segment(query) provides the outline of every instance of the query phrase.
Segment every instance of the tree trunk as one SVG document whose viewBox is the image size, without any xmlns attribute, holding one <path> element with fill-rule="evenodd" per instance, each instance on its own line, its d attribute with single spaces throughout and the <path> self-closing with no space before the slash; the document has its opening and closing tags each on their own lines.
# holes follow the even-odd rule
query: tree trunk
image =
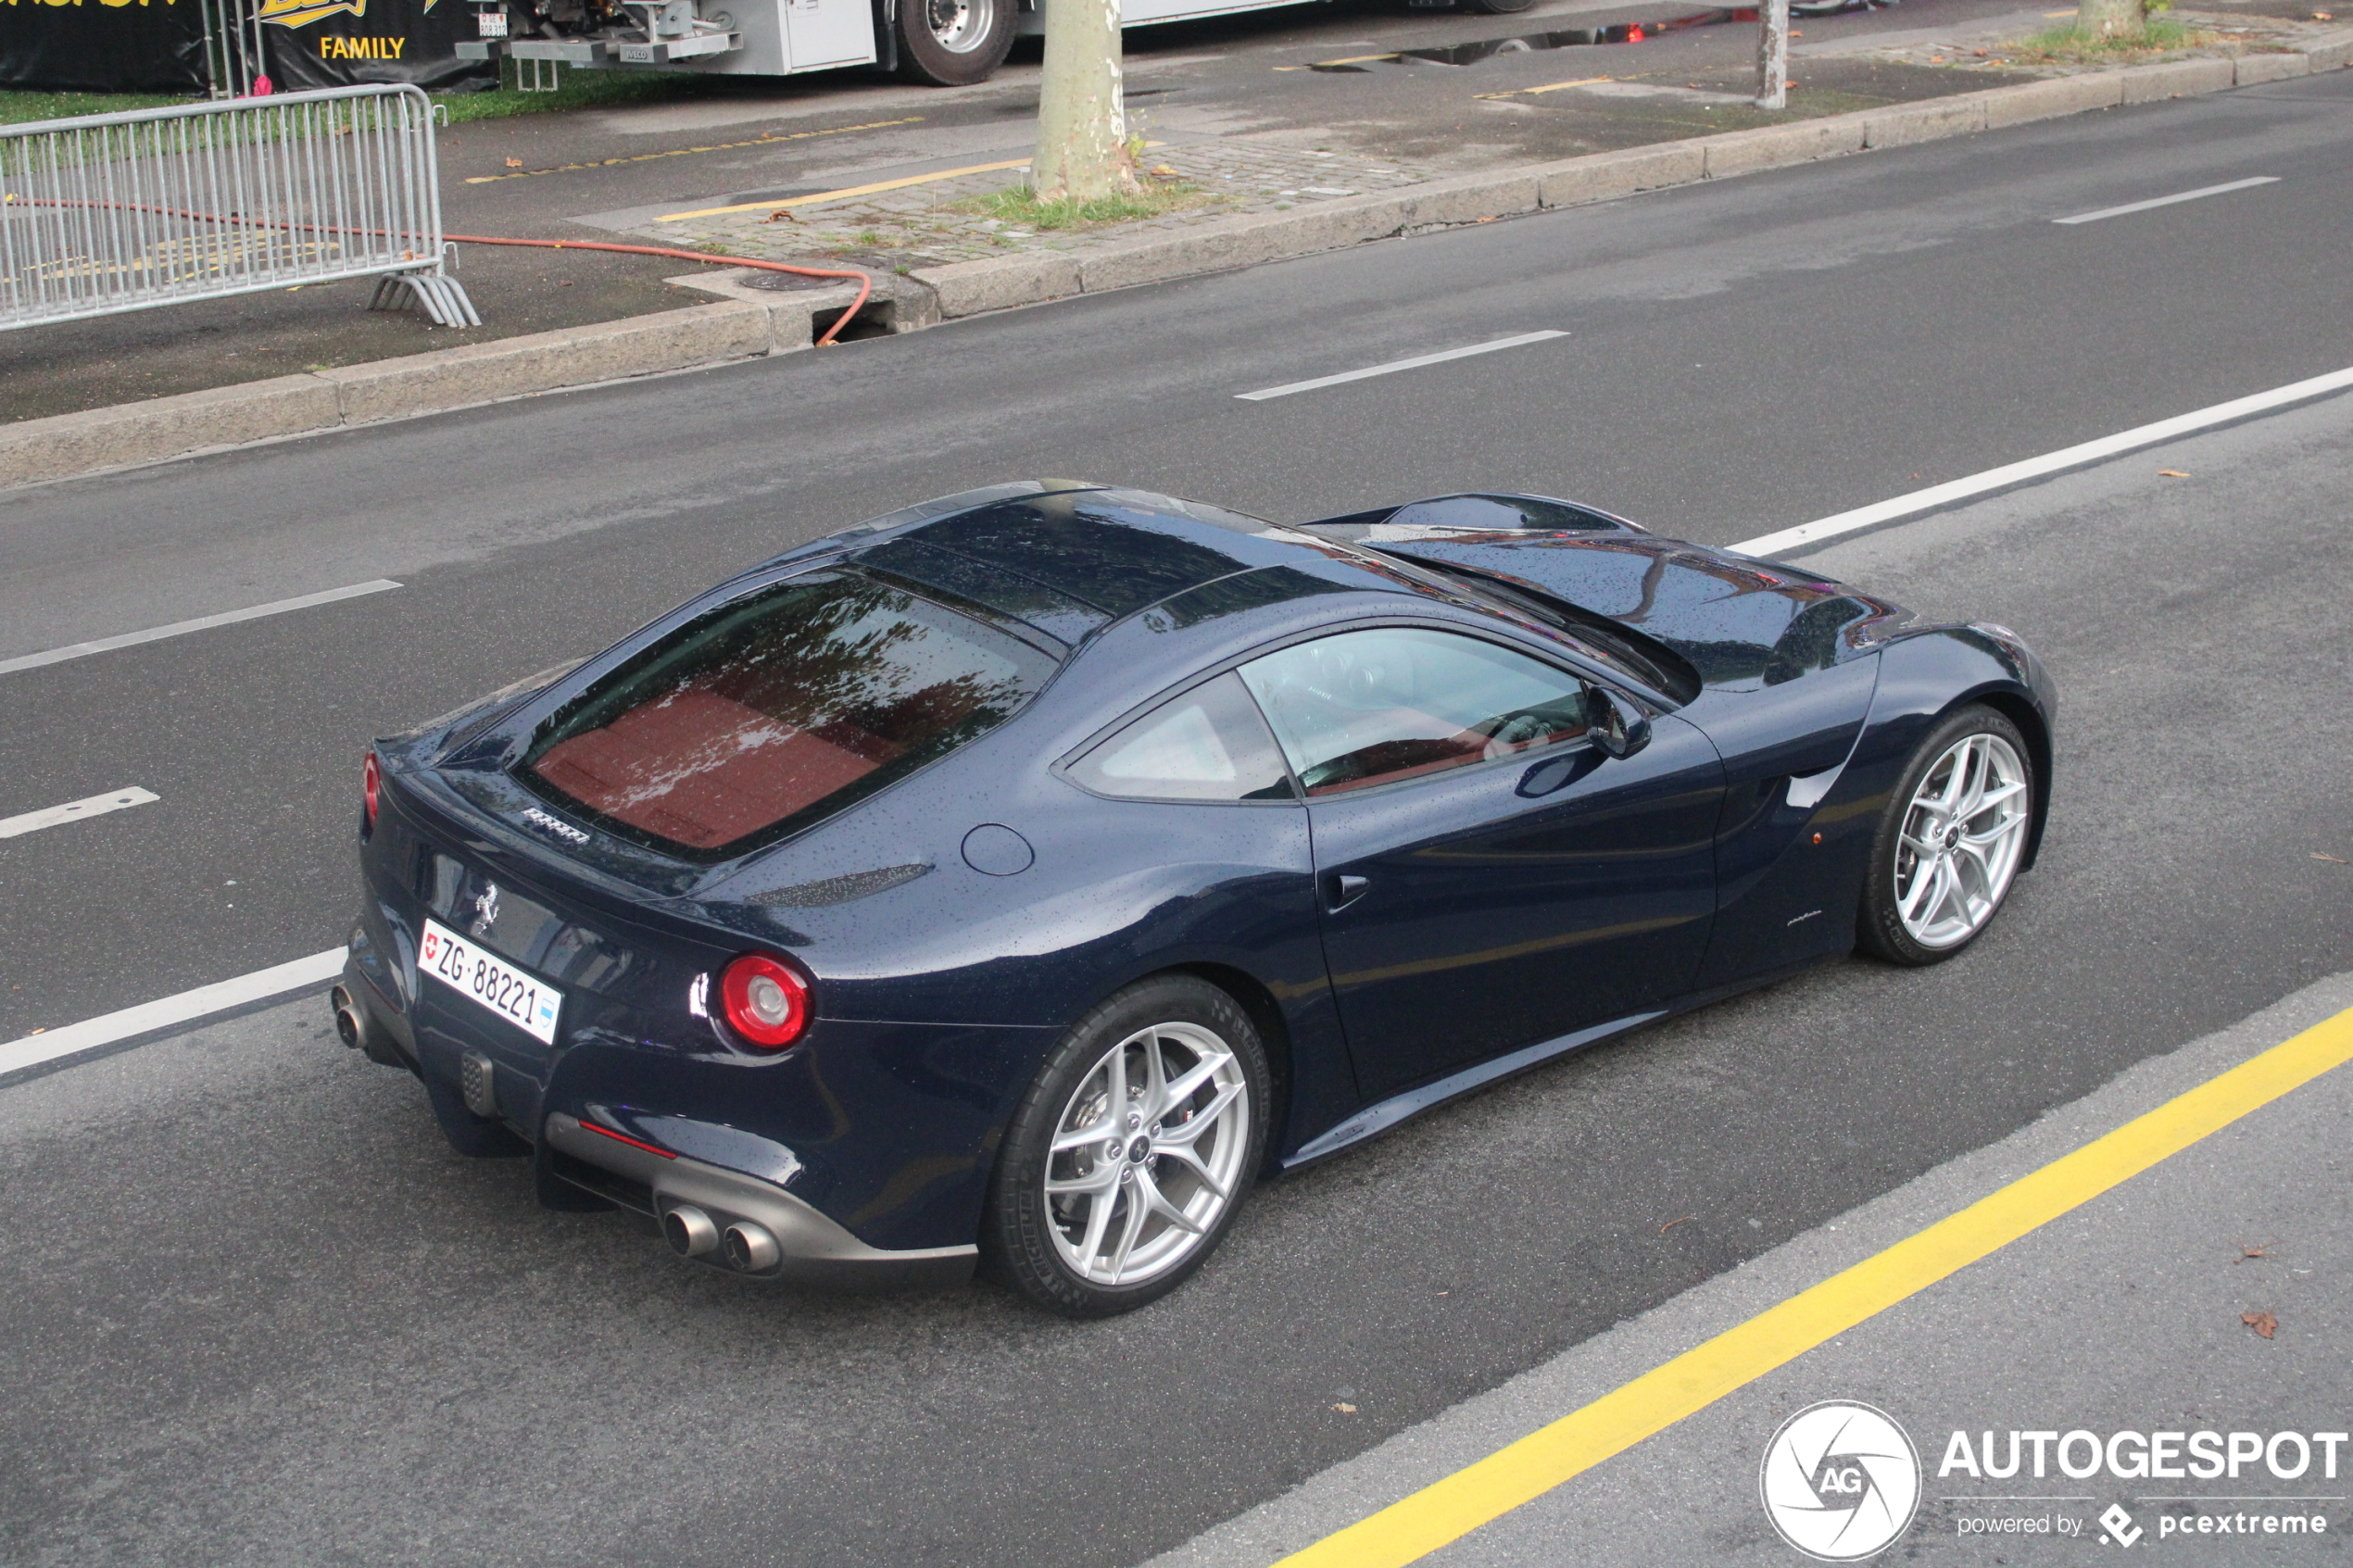
<svg viewBox="0 0 2353 1568">
<path fill-rule="evenodd" d="M 1091 200 L 1137 188 L 1126 136 L 1122 99 L 1121 0 L 1046 0 L 1047 31 L 1043 61 L 1038 144 L 1030 173 L 1030 185 L 1040 201 Z"/>
<path fill-rule="evenodd" d="M 1787 107 L 1787 57 L 1790 23 L 1789 0 L 1768 0 L 1757 7 L 1759 32 L 1755 107 L 1776 111 Z"/>
<path fill-rule="evenodd" d="M 2079 0 L 2076 27 L 2079 33 L 2087 38 L 2138 38 L 2145 33 L 2145 0 Z"/>
</svg>

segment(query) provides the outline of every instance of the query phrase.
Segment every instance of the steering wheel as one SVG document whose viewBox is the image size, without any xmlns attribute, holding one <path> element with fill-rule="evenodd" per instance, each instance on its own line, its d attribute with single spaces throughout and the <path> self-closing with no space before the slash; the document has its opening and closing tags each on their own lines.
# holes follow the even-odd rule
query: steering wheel
<svg viewBox="0 0 2353 1568">
<path fill-rule="evenodd" d="M 1514 753 L 1551 734 L 1552 724 L 1533 711 L 1523 711 L 1505 715 L 1477 727 L 1478 732 L 1490 735 L 1482 752 L 1487 760 Z"/>
</svg>

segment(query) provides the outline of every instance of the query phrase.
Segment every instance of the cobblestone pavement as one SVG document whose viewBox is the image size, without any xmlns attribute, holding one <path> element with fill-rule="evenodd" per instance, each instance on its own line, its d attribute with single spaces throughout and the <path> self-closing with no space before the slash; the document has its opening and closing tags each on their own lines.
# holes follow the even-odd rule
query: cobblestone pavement
<svg viewBox="0 0 2353 1568">
<path fill-rule="evenodd" d="M 979 198 L 1020 185 L 1025 168 L 1015 164 L 831 202 L 762 205 L 755 209 L 648 222 L 633 231 L 673 245 L 769 259 L 786 259 L 820 254 L 887 257 L 893 265 L 918 267 L 979 258 L 1014 249 L 1076 250 L 1189 226 L 1205 218 L 1281 210 L 1305 204 L 1420 182 L 1432 177 L 1432 169 L 1332 152 L 1231 141 L 1149 145 L 1140 163 L 1153 185 L 1189 194 L 1186 204 L 1157 216 L 1073 230 L 1036 231 L 987 215 Z"/>
<path fill-rule="evenodd" d="M 983 198 L 1019 186 L 1025 175 L 1021 162 L 1000 163 L 949 176 L 919 176 L 895 188 L 836 199 L 803 194 L 745 207 L 653 217 L 629 231 L 670 245 L 769 260 L 847 260 L 884 270 L 913 270 L 1021 250 L 1084 251 L 1235 214 L 1268 212 L 1369 191 L 1406 186 L 1457 171 L 1445 157 L 1383 157 L 1362 149 L 1282 144 L 1264 135 L 1231 137 L 1178 136 L 1150 145 L 1140 164 L 1155 183 L 1189 198 L 1159 216 L 1060 230 L 1035 230 L 991 216 Z M 1810 80 L 1806 95 L 1780 115 L 1751 111 L 1745 70 L 1702 72 L 1689 82 L 1605 75 L 1479 94 L 1491 108 L 1615 122 L 1587 132 L 1592 146 L 1629 144 L 1955 92 L 2021 79 L 2101 69 L 2019 53 L 2020 12 L 1896 31 L 1879 44 L 1851 39 L 1798 50 Z M 2296 0 L 2245 0 L 2246 8 L 2221 14 L 2177 11 L 2171 17 L 2195 30 L 2184 47 L 2149 59 L 2229 55 L 2290 47 L 2328 26 Z M 1390 56 L 1371 58 L 1378 69 L 1399 63 Z M 1715 117 L 1702 124 L 1692 111 L 1704 108 Z"/>
</svg>

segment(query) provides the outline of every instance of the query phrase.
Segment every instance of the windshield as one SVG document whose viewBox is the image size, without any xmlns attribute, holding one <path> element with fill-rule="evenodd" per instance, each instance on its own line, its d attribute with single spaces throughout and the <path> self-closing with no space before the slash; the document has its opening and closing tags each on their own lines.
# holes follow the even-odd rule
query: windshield
<svg viewBox="0 0 2353 1568">
<path fill-rule="evenodd" d="M 1455 562 L 1416 555 L 1407 558 L 1463 582 L 1482 595 L 1576 638 L 1593 655 L 1616 665 L 1680 706 L 1696 698 L 1702 684 L 1698 671 L 1679 654 L 1657 640 L 1610 619 L 1531 588 Z"/>
<path fill-rule="evenodd" d="M 539 734 L 516 771 L 525 784 L 622 835 L 695 860 L 724 859 L 806 826 L 963 745 L 1015 713 L 1052 671 L 1047 655 L 963 613 L 849 570 L 802 575 L 721 608 L 658 641 L 567 704 Z"/>
</svg>

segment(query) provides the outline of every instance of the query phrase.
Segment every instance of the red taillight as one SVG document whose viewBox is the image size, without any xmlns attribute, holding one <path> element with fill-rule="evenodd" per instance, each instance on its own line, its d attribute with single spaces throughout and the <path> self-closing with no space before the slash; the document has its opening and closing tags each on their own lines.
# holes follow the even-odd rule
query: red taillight
<svg viewBox="0 0 2353 1568">
<path fill-rule="evenodd" d="M 371 749 L 366 753 L 363 762 L 363 834 L 371 833 L 377 820 L 380 790 L 380 764 L 376 754 Z"/>
<path fill-rule="evenodd" d="M 794 1043 L 805 1031 L 810 1014 L 808 984 L 799 972 L 775 959 L 757 953 L 744 955 L 731 961 L 720 976 L 724 1012 L 730 1026 L 748 1042 L 765 1048 L 783 1048 Z"/>
</svg>

